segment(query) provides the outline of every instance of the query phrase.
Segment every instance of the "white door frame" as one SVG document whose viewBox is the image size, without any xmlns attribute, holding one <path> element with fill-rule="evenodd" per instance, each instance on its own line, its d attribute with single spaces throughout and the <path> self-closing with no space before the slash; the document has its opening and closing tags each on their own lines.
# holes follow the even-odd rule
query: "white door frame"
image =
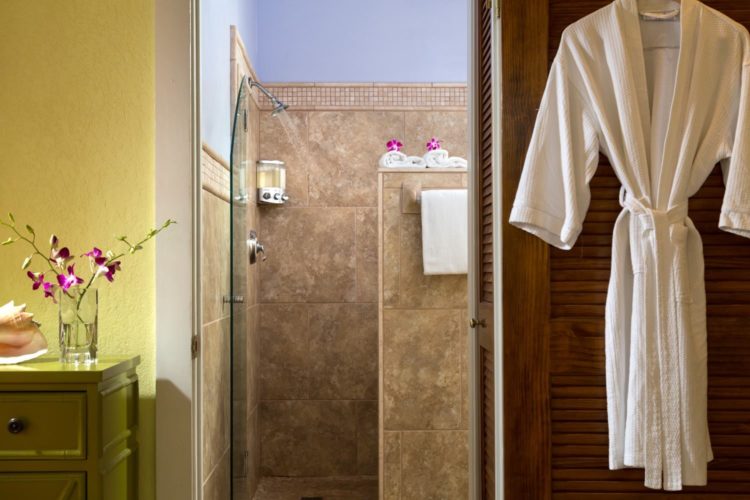
<svg viewBox="0 0 750 500">
<path fill-rule="evenodd" d="M 191 340 L 200 321 L 199 292 L 200 261 L 199 244 L 200 205 L 196 187 L 199 183 L 198 36 L 198 0 L 158 0 L 155 6 L 155 227 L 169 217 L 179 222 L 171 229 L 169 238 L 158 239 L 156 243 L 156 444 L 155 471 L 157 500 L 175 498 L 199 500 L 201 471 L 200 436 L 196 418 L 200 402 L 200 376 L 198 364 L 191 359 Z"/>
<path fill-rule="evenodd" d="M 503 279 L 502 268 L 503 260 L 502 247 L 503 223 L 502 216 L 503 212 L 502 155 L 502 49 L 501 26 L 502 0 L 493 0 L 492 47 L 493 133 L 493 243 L 494 305 L 493 309 L 494 337 L 494 372 L 495 406 L 494 416 L 495 428 L 495 500 L 504 500 L 504 380 L 503 367 L 504 354 L 503 331 Z"/>
</svg>

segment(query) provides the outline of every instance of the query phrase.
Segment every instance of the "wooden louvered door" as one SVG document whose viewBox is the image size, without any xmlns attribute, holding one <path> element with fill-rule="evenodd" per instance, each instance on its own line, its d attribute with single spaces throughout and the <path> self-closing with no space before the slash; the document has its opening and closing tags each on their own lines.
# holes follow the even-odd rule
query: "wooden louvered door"
<svg viewBox="0 0 750 500">
<path fill-rule="evenodd" d="M 689 487 L 679 494 L 644 489 L 642 469 L 608 471 L 604 349 L 604 308 L 610 269 L 612 229 L 620 208 L 617 198 L 620 184 L 604 156 L 591 183 L 592 200 L 581 235 L 572 251 L 560 251 L 504 223 L 503 240 L 505 423 L 505 490 L 507 500 L 549 498 L 564 500 L 613 499 L 664 499 L 675 496 L 696 499 L 750 499 L 750 241 L 718 230 L 718 218 L 724 189 L 720 169 L 716 168 L 700 191 L 690 201 L 690 216 L 704 239 L 708 322 L 709 424 L 715 459 L 710 465 L 707 487 Z M 503 133 L 503 221 L 507 221 L 549 67 L 564 27 L 609 2 L 601 0 L 504 0 L 502 17 L 503 45 Z M 704 2 L 750 27 L 750 3 L 737 0 Z"/>
<path fill-rule="evenodd" d="M 475 218 L 477 241 L 475 245 L 475 292 L 478 324 L 474 324 L 477 356 L 476 369 L 476 396 L 479 424 L 478 442 L 479 450 L 478 458 L 479 492 L 482 499 L 491 500 L 495 498 L 495 421 L 494 412 L 495 404 L 493 315 L 494 311 L 493 226 L 493 99 L 492 34 L 494 15 L 491 0 L 474 0 L 476 4 L 476 54 L 474 84 L 475 154 L 476 172 L 473 199 L 476 204 Z"/>
</svg>

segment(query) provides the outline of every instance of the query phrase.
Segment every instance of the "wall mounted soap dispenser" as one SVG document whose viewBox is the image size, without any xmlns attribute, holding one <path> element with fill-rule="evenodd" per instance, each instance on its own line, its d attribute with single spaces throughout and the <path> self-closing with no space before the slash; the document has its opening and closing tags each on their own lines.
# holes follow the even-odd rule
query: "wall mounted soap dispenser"
<svg viewBox="0 0 750 500">
<path fill-rule="evenodd" d="M 284 204 L 289 198 L 285 191 L 286 185 L 286 169 L 284 161 L 272 160 L 261 160 L 257 162 L 257 178 L 258 200 L 258 204 Z"/>
</svg>

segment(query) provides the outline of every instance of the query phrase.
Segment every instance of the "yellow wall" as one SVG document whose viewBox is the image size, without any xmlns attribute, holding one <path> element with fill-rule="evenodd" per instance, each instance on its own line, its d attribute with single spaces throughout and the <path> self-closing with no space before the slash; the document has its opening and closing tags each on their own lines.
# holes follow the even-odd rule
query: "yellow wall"
<svg viewBox="0 0 750 500">
<path fill-rule="evenodd" d="M 154 225 L 154 0 L 1 0 L 0 5 L 0 215 L 12 210 L 19 222 L 31 224 L 45 238 L 53 231 L 78 254 L 95 244 L 109 249 L 115 235 L 139 236 Z M 154 253 L 152 244 L 148 250 L 123 262 L 123 271 L 113 286 L 100 286 L 100 354 L 141 354 L 143 362 L 140 369 L 142 401 L 141 418 L 141 499 L 154 497 L 154 369 L 155 347 L 154 316 Z M 0 304 L 14 299 L 36 314 L 52 348 L 56 341 L 56 307 L 31 291 L 30 283 L 19 268 L 27 250 L 18 245 L 0 248 Z M 5 239 L 5 228 L 0 228 L 0 238 Z"/>
</svg>

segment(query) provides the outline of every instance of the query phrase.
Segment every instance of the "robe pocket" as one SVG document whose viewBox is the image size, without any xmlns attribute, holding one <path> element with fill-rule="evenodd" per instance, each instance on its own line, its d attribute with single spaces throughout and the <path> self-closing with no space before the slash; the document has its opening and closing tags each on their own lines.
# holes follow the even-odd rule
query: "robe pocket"
<svg viewBox="0 0 750 500">
<path fill-rule="evenodd" d="M 688 269 L 687 242 L 688 232 L 688 227 L 683 224 L 674 224 L 670 226 L 670 239 L 674 248 L 674 255 L 672 264 L 673 278 L 673 282 L 675 294 L 675 300 L 680 303 L 692 303 L 690 280 Z"/>
</svg>

